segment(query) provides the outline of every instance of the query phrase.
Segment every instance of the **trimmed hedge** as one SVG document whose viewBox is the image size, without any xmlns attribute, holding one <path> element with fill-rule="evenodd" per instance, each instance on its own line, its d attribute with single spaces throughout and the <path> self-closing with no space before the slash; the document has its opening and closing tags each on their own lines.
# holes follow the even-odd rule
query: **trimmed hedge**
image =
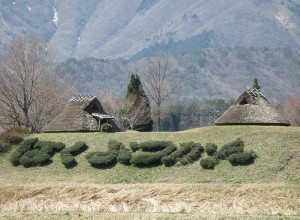
<svg viewBox="0 0 300 220">
<path fill-rule="evenodd" d="M 19 162 L 20 157 L 24 154 L 17 150 L 11 154 L 9 160 L 12 164 L 13 166 L 17 166 L 20 165 L 20 160 Z"/>
<path fill-rule="evenodd" d="M 112 150 L 110 150 L 106 152 L 92 152 L 86 155 L 86 158 L 91 165 L 92 166 L 96 168 L 107 168 L 112 166 L 116 164 L 117 161 L 118 151 Z"/>
<path fill-rule="evenodd" d="M 72 155 L 72 156 L 76 156 L 80 154 L 88 149 L 88 147 L 85 142 L 81 141 L 77 142 L 72 146 L 67 148 L 64 148 L 62 151 L 61 149 L 61 154 L 66 154 L 68 153 Z"/>
<path fill-rule="evenodd" d="M 80 141 L 78 142 L 77 142 L 72 146 L 64 149 L 60 151 L 61 155 L 61 161 L 66 168 L 71 168 L 77 165 L 77 163 L 75 159 L 75 155 L 76 156 L 80 154 L 88 149 L 88 147 L 85 142 L 81 141 Z"/>
<path fill-rule="evenodd" d="M 161 161 L 165 166 L 171 166 L 176 165 L 174 164 L 185 155 L 191 152 L 192 148 L 188 145 L 184 143 L 182 143 L 181 145 L 180 143 L 180 148 L 179 148 L 175 151 L 169 155 L 162 158 Z"/>
<path fill-rule="evenodd" d="M 73 156 L 69 153 L 64 153 L 62 154 L 61 155 L 61 161 L 63 165 L 67 168 L 71 168 L 77 165 L 77 163 L 74 156 Z"/>
<path fill-rule="evenodd" d="M 51 156 L 38 150 L 29 150 L 22 155 L 19 160 L 20 164 L 24 166 L 25 167 L 41 166 L 51 161 L 49 160 L 51 157 Z"/>
<path fill-rule="evenodd" d="M 110 140 L 108 143 L 108 149 L 111 150 L 120 151 L 118 150 L 123 149 L 126 147 L 123 145 L 124 144 L 115 140 Z"/>
<path fill-rule="evenodd" d="M 216 165 L 215 160 L 211 157 L 207 157 L 209 158 L 203 158 L 200 160 L 200 164 L 203 169 L 210 169 L 210 170 L 214 169 L 215 165 Z"/>
<path fill-rule="evenodd" d="M 188 146 L 190 146 L 191 150 L 189 153 L 182 157 L 182 160 L 181 158 L 180 162 L 182 165 L 186 165 L 198 160 L 201 156 L 204 151 L 204 149 L 201 145 L 200 143 L 188 142 L 186 143 L 184 143 Z"/>
<path fill-rule="evenodd" d="M 185 157 L 186 157 L 192 162 L 196 161 L 197 160 L 202 156 L 200 155 L 204 152 L 204 148 L 200 145 L 202 144 L 198 143 L 190 142 L 189 145 L 190 145 L 192 149 Z"/>
<path fill-rule="evenodd" d="M 10 161 L 14 166 L 23 165 L 24 167 L 41 166 L 45 165 L 52 161 L 49 159 L 57 152 L 58 152 L 66 146 L 62 143 L 58 142 L 42 141 L 38 141 L 37 137 L 32 139 L 29 139 L 22 142 L 18 147 L 15 152 L 12 153 L 10 157 Z"/>
<path fill-rule="evenodd" d="M 187 142 L 185 143 L 181 143 L 179 148 L 174 152 L 171 154 L 167 156 L 162 158 L 162 163 L 166 166 L 172 166 L 179 162 L 183 165 L 188 165 L 186 164 L 192 163 L 200 158 L 202 153 L 204 152 L 204 148 L 202 147 L 200 143 L 191 142 Z"/>
<path fill-rule="evenodd" d="M 139 150 L 139 144 L 136 142 L 131 142 L 130 141 L 129 146 L 133 153 L 134 152 L 135 152 Z"/>
<path fill-rule="evenodd" d="M 253 163 L 256 157 L 256 155 L 251 152 L 245 152 L 241 153 L 233 154 L 228 157 L 228 161 L 234 166 L 243 165 L 249 165 Z"/>
<path fill-rule="evenodd" d="M 171 142 L 167 141 L 147 141 L 145 142 L 139 143 L 138 146 L 139 149 L 145 152 L 155 152 L 164 150 Z"/>
<path fill-rule="evenodd" d="M 27 152 L 33 149 L 34 145 L 38 140 L 38 138 L 31 138 L 33 139 L 28 139 L 21 142 L 14 152 L 11 154 L 9 159 L 12 164 L 12 165 L 17 166 L 21 164 L 19 160 L 20 160 L 21 156 Z"/>
<path fill-rule="evenodd" d="M 163 141 L 156 141 L 151 143 L 149 142 L 145 145 L 146 142 L 143 143 L 142 148 L 140 144 L 139 146 L 140 149 L 144 149 L 144 151 L 136 152 L 136 153 L 132 155 L 132 157 L 130 161 L 130 163 L 136 166 L 138 166 L 145 167 L 158 165 L 162 163 L 162 158 L 170 154 L 176 150 L 176 146 L 171 142 Z M 160 151 L 153 152 L 154 149 L 158 150 Z M 163 149 L 164 150 L 160 150 L 158 149 Z M 151 150 L 150 153 L 148 150 Z M 146 146 L 148 147 L 143 147 Z M 146 149 L 147 151 L 145 152 Z"/>
<path fill-rule="evenodd" d="M 121 149 L 118 154 L 117 159 L 118 162 L 125 165 L 130 165 L 130 161 L 132 157 L 131 153 L 129 149 Z"/>
<path fill-rule="evenodd" d="M 219 159 L 221 159 L 223 157 L 228 158 L 230 155 L 239 153 L 243 153 L 244 151 L 244 142 L 240 139 L 239 138 L 222 146 L 221 150 L 220 148 Z"/>
<path fill-rule="evenodd" d="M 28 139 L 20 143 L 20 145 L 19 145 L 17 150 L 21 153 L 23 154 L 28 151 L 33 149 L 34 146 L 37 141 L 38 143 L 38 138 L 30 138 L 32 139 Z"/>
<path fill-rule="evenodd" d="M 217 145 L 213 143 L 207 143 L 205 147 L 205 152 L 208 154 L 206 155 L 213 156 L 217 151 Z"/>
<path fill-rule="evenodd" d="M 65 148 L 65 144 L 61 142 L 44 141 L 38 141 L 34 146 L 34 147 L 32 148 L 37 149 L 45 153 L 50 155 L 52 157 L 55 153 L 59 152 Z"/>
<path fill-rule="evenodd" d="M 117 162 L 117 157 L 121 156 L 120 157 L 119 160 L 123 162 L 123 164 L 130 160 L 125 157 L 129 155 L 124 155 L 126 150 L 125 146 L 122 143 L 115 140 L 110 140 L 108 143 L 108 151 L 104 152 L 92 152 L 86 155 L 86 158 L 91 165 L 92 167 L 99 168 L 108 168 L 114 166 Z M 122 152 L 121 154 L 119 153 Z"/>
</svg>

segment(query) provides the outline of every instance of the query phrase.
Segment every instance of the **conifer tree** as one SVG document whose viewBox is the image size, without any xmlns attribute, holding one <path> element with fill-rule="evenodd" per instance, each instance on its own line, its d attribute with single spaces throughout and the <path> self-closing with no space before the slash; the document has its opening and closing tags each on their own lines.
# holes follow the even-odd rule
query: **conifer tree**
<svg viewBox="0 0 300 220">
<path fill-rule="evenodd" d="M 120 121 L 122 126 L 126 129 L 141 131 L 152 131 L 153 122 L 151 118 L 151 112 L 149 99 L 146 95 L 139 77 L 137 74 L 131 74 L 130 81 L 127 88 L 127 94 L 122 107 L 120 114 Z"/>
<path fill-rule="evenodd" d="M 253 83 L 253 87 L 252 88 L 257 90 L 260 91 L 260 86 L 259 86 L 257 78 L 255 78 Z"/>
</svg>

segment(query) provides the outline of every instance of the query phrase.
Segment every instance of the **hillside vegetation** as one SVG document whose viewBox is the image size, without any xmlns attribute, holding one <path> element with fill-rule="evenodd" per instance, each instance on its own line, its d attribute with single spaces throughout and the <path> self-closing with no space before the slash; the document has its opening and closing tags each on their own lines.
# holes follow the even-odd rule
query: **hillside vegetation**
<svg viewBox="0 0 300 220">
<path fill-rule="evenodd" d="M 288 48 L 275 49 L 261 48 L 224 48 L 222 49 L 204 49 L 180 54 L 171 57 L 170 74 L 168 82 L 179 81 L 179 85 L 175 91 L 173 97 L 175 101 L 187 99 L 205 100 L 221 98 L 226 100 L 231 99 L 235 99 L 252 84 L 254 78 L 258 79 L 264 93 L 271 102 L 284 102 L 289 98 L 300 93 L 300 79 L 299 75 L 300 63 L 300 54 Z M 73 58 L 59 64 L 57 70 L 67 76 L 76 86 L 79 92 L 84 93 L 93 93 L 97 91 L 113 91 L 115 95 L 124 97 L 131 72 L 140 74 L 147 68 L 147 64 L 144 59 L 134 61 L 116 60 L 112 61 L 94 58 L 76 59 Z"/>
<path fill-rule="evenodd" d="M 53 157 L 53 163 L 40 167 L 28 168 L 12 166 L 8 159 L 11 152 L 0 155 L 0 217 L 6 219 L 84 219 L 88 218 L 99 219 L 185 219 L 205 218 L 212 219 L 220 218 L 225 219 L 267 219 L 298 218 L 300 213 L 300 145 L 300 128 L 288 127 L 231 126 L 229 127 L 208 127 L 178 132 L 142 133 L 132 131 L 116 133 L 60 133 L 32 135 L 28 138 L 37 137 L 41 140 L 64 141 L 68 147 L 79 141 L 85 141 L 90 148 L 75 158 L 78 165 L 71 169 L 66 169 L 61 162 L 59 153 Z M 118 164 L 111 168 L 97 169 L 90 166 L 84 156 L 93 151 L 106 151 L 108 141 L 113 139 L 123 142 L 127 148 L 130 141 L 141 142 L 147 140 L 168 140 L 177 144 L 188 141 L 200 142 L 204 145 L 209 142 L 216 143 L 219 147 L 239 137 L 245 141 L 246 150 L 254 149 L 258 156 L 254 163 L 248 166 L 231 166 L 228 161 L 222 161 L 212 170 L 203 170 L 198 162 L 185 166 L 141 168 Z"/>
<path fill-rule="evenodd" d="M 1 155 L 1 183 L 10 185 L 12 180 L 16 183 L 36 183 L 63 182 L 98 183 L 155 183 L 159 182 L 180 183 L 203 183 L 207 182 L 224 183 L 265 183 L 290 181 L 299 183 L 300 179 L 299 173 L 300 165 L 300 149 L 299 128 L 287 127 L 262 127 L 234 126 L 232 127 L 209 127 L 178 132 L 147 133 L 129 132 L 114 133 L 110 134 L 102 133 L 58 133 L 33 135 L 42 140 L 47 140 L 58 141 L 66 143 L 67 147 L 72 145 L 78 141 L 85 141 L 89 147 L 89 149 L 75 158 L 78 164 L 74 169 L 66 169 L 63 165 L 60 160 L 59 154 L 54 157 L 53 163 L 44 167 L 26 168 L 19 166 L 14 168 L 8 160 L 9 153 Z M 108 141 L 113 139 L 120 141 L 129 147 L 129 142 L 135 141 L 140 142 L 148 140 L 166 140 L 174 142 L 177 146 L 180 143 L 189 141 L 200 142 L 203 146 L 209 142 L 215 143 L 220 147 L 224 144 L 236 139 L 241 138 L 245 143 L 245 150 L 253 150 L 257 153 L 258 157 L 253 165 L 232 167 L 228 161 L 222 161 L 216 166 L 214 170 L 203 170 L 199 164 L 199 162 L 186 166 L 167 167 L 161 166 L 150 168 L 140 168 L 118 164 L 114 167 L 109 169 L 96 169 L 91 167 L 85 157 L 86 154 L 92 151 L 106 151 Z"/>
</svg>

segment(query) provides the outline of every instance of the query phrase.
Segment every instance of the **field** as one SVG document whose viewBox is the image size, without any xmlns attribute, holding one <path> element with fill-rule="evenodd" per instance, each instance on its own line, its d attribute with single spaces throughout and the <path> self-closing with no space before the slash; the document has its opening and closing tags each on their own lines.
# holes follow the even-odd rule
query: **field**
<svg viewBox="0 0 300 220">
<path fill-rule="evenodd" d="M 10 152 L 0 156 L 0 195 L 0 218 L 9 219 L 38 219 L 42 217 L 48 219 L 192 219 L 199 218 L 212 219 L 219 218 L 224 219 L 255 218 L 262 219 L 300 218 L 300 128 L 286 127 L 269 127 L 231 126 L 229 127 L 208 127 L 178 132 L 164 132 L 140 133 L 132 131 L 108 134 L 104 133 L 59 133 L 31 135 L 42 140 L 63 141 L 69 146 L 78 141 L 85 141 L 89 147 L 87 151 L 76 157 L 78 165 L 71 169 L 66 169 L 62 164 L 58 153 L 53 159 L 53 163 L 44 167 L 26 168 L 19 166 L 14 168 L 8 160 Z M 114 167 L 109 169 L 96 169 L 90 166 L 84 157 L 89 152 L 97 150 L 106 151 L 108 141 L 113 139 L 123 142 L 127 147 L 129 142 L 135 141 L 139 142 L 147 140 L 169 140 L 177 144 L 188 141 L 200 142 L 203 146 L 210 141 L 220 146 L 235 139 L 240 138 L 245 141 L 245 150 L 254 150 L 258 156 L 254 164 L 247 166 L 231 166 L 228 161 L 223 161 L 213 170 L 203 170 L 198 161 L 193 164 L 186 166 L 139 168 L 118 164 Z"/>
</svg>

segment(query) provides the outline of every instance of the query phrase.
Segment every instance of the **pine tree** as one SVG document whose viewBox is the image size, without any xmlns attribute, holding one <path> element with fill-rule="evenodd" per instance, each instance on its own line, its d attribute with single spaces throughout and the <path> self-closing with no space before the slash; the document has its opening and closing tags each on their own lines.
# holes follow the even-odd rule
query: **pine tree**
<svg viewBox="0 0 300 220">
<path fill-rule="evenodd" d="M 255 78 L 253 83 L 253 87 L 252 88 L 257 90 L 260 91 L 260 86 L 259 86 L 257 78 Z"/>
<path fill-rule="evenodd" d="M 127 94 L 122 107 L 120 114 L 120 121 L 122 125 L 125 129 L 128 129 L 140 131 L 152 131 L 153 127 L 153 122 L 151 118 L 151 114 L 150 101 L 146 95 L 139 77 L 137 74 L 131 74 L 130 81 L 127 88 Z"/>
</svg>

